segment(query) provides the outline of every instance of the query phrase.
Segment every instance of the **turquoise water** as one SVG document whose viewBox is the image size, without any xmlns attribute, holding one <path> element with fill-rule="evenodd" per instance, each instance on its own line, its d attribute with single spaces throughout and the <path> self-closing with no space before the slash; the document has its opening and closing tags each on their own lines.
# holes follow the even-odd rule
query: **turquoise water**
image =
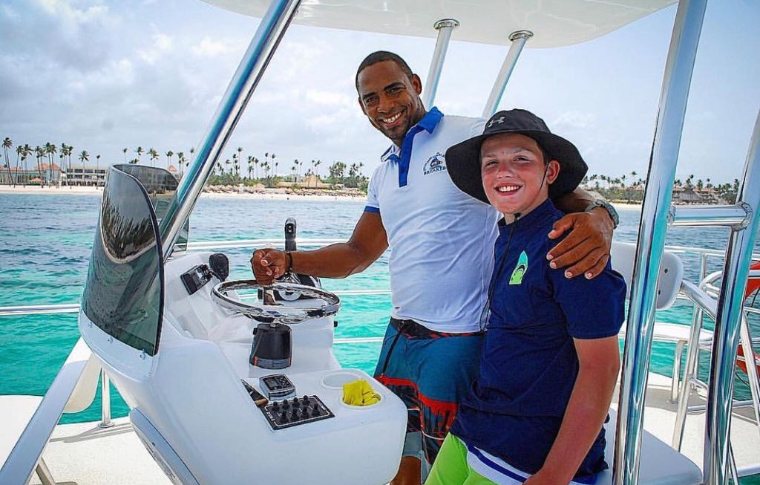
<svg viewBox="0 0 760 485">
<path fill-rule="evenodd" d="M 98 195 L 0 195 L 0 306 L 74 303 L 79 301 L 84 283 L 100 200 Z M 329 200 L 309 201 L 293 200 L 287 201 L 201 198 L 191 218 L 191 241 L 265 238 L 282 238 L 284 219 L 295 216 L 298 223 L 298 236 L 304 238 L 348 238 L 363 208 L 363 201 L 341 201 Z M 0 317 L 0 394 L 44 394 L 78 337 L 75 314 Z M 337 318 L 336 337 L 365 336 L 383 336 L 391 306 L 389 295 L 356 296 L 346 295 Z M 363 273 L 341 280 L 322 280 L 327 290 L 353 289 L 388 289 L 387 255 Z M 727 232 L 719 229 L 681 229 L 671 231 L 666 244 L 722 249 L 727 239 Z M 336 345 L 335 353 L 342 364 L 372 372 L 379 350 L 379 344 Z M 635 241 L 638 226 L 639 210 L 621 210 L 621 224 L 615 235 L 619 240 Z M 663 374 L 670 375 L 673 346 L 656 343 L 652 353 L 651 370 Z M 246 278 L 250 276 L 249 263 L 250 249 L 226 250 L 231 261 L 231 278 Z M 658 315 L 658 320 L 688 322 L 691 310 L 690 306 L 678 303 L 671 309 Z M 91 421 L 100 418 L 100 395 L 92 406 L 82 413 L 64 416 L 63 422 Z M 128 410 L 116 391 L 112 390 L 113 416 L 124 416 Z M 695 279 L 697 263 L 686 259 L 687 277 Z M 740 382 L 736 390 L 740 397 L 747 398 L 748 390 Z"/>
</svg>

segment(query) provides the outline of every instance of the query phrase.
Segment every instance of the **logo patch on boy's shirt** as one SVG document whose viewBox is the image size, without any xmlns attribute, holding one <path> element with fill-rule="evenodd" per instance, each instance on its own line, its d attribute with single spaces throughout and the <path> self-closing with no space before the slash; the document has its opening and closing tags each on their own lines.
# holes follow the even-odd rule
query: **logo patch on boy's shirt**
<svg viewBox="0 0 760 485">
<path fill-rule="evenodd" d="M 423 167 L 423 174 L 425 175 L 446 170 L 445 159 L 443 153 L 438 152 L 428 159 L 425 163 Z"/>
<path fill-rule="evenodd" d="M 509 282 L 509 285 L 520 285 L 526 272 L 528 268 L 528 257 L 525 251 L 522 251 L 519 256 L 517 264 L 511 275 Z"/>
</svg>

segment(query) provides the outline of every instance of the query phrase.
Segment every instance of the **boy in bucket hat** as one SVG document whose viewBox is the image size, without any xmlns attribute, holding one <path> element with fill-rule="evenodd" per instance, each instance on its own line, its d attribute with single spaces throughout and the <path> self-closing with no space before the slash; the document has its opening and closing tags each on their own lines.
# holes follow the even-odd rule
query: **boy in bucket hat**
<svg viewBox="0 0 760 485">
<path fill-rule="evenodd" d="M 618 333 L 624 317 L 625 282 L 609 265 L 596 279 L 567 279 L 550 269 L 544 255 L 553 243 L 545 236 L 562 214 L 548 198 L 573 190 L 588 169 L 575 145 L 549 131 L 542 119 L 527 111 L 518 109 L 496 113 L 486 124 L 483 134 L 453 146 L 446 152 L 448 171 L 455 185 L 467 194 L 495 207 L 503 215 L 494 252 L 496 260 L 488 294 L 487 330 L 477 378 L 439 452 L 426 484 L 529 484 L 592 483 L 595 474 L 607 468 L 604 458 L 605 441 L 603 428 L 619 368 Z"/>
</svg>

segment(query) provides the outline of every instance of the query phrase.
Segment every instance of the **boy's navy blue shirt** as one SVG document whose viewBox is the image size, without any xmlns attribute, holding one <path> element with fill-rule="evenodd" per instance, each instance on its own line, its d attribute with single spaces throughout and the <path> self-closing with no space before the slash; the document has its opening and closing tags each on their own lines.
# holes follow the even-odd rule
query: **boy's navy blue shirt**
<svg viewBox="0 0 760 485">
<path fill-rule="evenodd" d="M 490 314 L 480 365 L 479 376 L 461 406 L 451 432 L 470 444 L 501 458 L 511 465 L 525 472 L 534 473 L 540 469 L 556 437 L 578 373 L 578 361 L 573 339 L 594 339 L 617 335 L 624 319 L 625 281 L 608 264 L 604 271 L 591 281 L 581 277 L 566 279 L 562 271 L 549 268 L 546 253 L 557 243 L 547 238 L 554 222 L 564 215 L 548 200 L 512 224 L 500 223 L 498 239 L 495 246 L 495 262 L 490 291 Z M 605 441 L 603 428 L 578 471 L 577 480 L 607 468 L 604 458 Z"/>
</svg>

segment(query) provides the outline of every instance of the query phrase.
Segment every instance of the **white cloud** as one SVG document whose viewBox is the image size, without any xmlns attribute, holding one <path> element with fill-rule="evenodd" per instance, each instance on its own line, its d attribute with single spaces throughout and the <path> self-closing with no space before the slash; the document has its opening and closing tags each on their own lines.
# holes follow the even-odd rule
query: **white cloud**
<svg viewBox="0 0 760 485">
<path fill-rule="evenodd" d="M 353 106 L 355 101 L 355 97 L 347 95 L 345 92 L 340 91 L 326 91 L 314 89 L 308 89 L 306 92 L 306 100 L 318 105 L 326 105 L 334 107 L 337 106 Z"/>
<path fill-rule="evenodd" d="M 225 54 L 228 54 L 234 51 L 233 47 L 228 42 L 219 40 L 214 40 L 209 37 L 204 37 L 201 42 L 192 47 L 192 52 L 199 57 L 214 57 Z"/>
<path fill-rule="evenodd" d="M 547 120 L 550 130 L 555 131 L 571 131 L 591 129 L 596 125 L 596 115 L 592 113 L 586 112 L 570 111 L 561 113 L 550 122 Z"/>
<path fill-rule="evenodd" d="M 138 51 L 138 56 L 143 60 L 149 64 L 154 64 L 172 50 L 173 44 L 173 40 L 171 36 L 161 33 L 156 33 L 152 35 L 153 43 L 149 48 L 143 49 Z"/>
<path fill-rule="evenodd" d="M 94 5 L 81 9 L 74 6 L 71 2 L 63 0 L 37 0 L 37 4 L 47 13 L 60 19 L 61 18 L 78 23 L 85 23 L 94 21 L 105 17 L 109 11 L 108 7 L 104 5 Z"/>
</svg>

